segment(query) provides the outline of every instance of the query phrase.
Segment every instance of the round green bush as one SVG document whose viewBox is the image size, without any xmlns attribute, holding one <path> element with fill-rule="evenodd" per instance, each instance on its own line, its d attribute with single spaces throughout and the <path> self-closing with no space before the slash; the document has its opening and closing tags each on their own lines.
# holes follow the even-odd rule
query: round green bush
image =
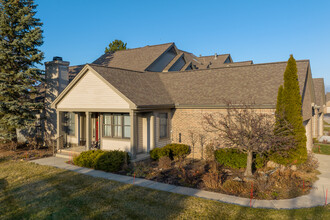
<svg viewBox="0 0 330 220">
<path fill-rule="evenodd" d="M 219 149 L 215 151 L 214 155 L 217 162 L 225 166 L 238 169 L 239 168 L 246 168 L 247 162 L 247 154 L 243 153 L 236 149 L 224 148 L 223 149 Z M 253 156 L 254 160 L 253 165 L 256 168 L 260 168 L 264 167 L 268 159 L 265 155 L 255 154 Z"/>
<path fill-rule="evenodd" d="M 74 158 L 74 164 L 80 166 L 90 168 L 95 168 L 96 162 L 98 157 L 104 153 L 104 151 L 100 150 L 91 150 L 89 151 L 85 151 L 80 153 L 80 155 Z"/>
<path fill-rule="evenodd" d="M 122 170 L 124 164 L 129 162 L 129 156 L 128 156 L 127 152 L 122 151 L 118 150 L 115 150 L 111 151 L 107 151 L 100 155 L 97 160 L 96 163 L 95 169 L 101 170 L 109 172 L 117 172 L 121 170 Z"/>
<path fill-rule="evenodd" d="M 225 148 L 223 149 L 219 149 L 215 151 L 215 158 L 218 163 L 228 167 L 235 168 L 244 168 L 246 167 L 247 159 L 247 154 L 239 152 L 238 150 L 234 149 Z"/>
<path fill-rule="evenodd" d="M 156 148 L 150 151 L 150 157 L 154 160 L 158 160 L 162 157 L 168 157 L 172 159 L 172 160 L 175 158 L 183 158 L 187 156 L 190 152 L 190 148 L 188 145 L 182 144 L 169 144 L 161 148 Z"/>
<path fill-rule="evenodd" d="M 84 167 L 97 169 L 110 172 L 116 172 L 120 171 L 125 163 L 129 163 L 129 157 L 128 153 L 123 151 L 117 150 L 110 151 L 94 150 L 89 150 L 91 151 L 87 151 L 83 152 L 78 156 L 74 158 L 74 164 L 80 166 Z"/>
<path fill-rule="evenodd" d="M 151 159 L 156 160 L 160 159 L 159 158 L 160 151 L 159 153 L 160 150 L 161 152 L 161 148 L 154 148 L 154 149 L 150 151 L 150 155 Z"/>
</svg>

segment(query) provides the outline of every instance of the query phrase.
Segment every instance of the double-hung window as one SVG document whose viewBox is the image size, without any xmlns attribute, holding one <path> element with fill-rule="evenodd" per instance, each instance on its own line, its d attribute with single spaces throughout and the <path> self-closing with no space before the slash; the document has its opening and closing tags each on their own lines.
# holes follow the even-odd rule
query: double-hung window
<svg viewBox="0 0 330 220">
<path fill-rule="evenodd" d="M 103 115 L 103 135 L 104 137 L 123 138 L 130 138 L 130 125 L 130 118 L 129 114 L 128 114 L 108 113 Z"/>
<path fill-rule="evenodd" d="M 168 114 L 166 113 L 161 113 L 159 114 L 160 126 L 160 138 L 164 138 L 168 137 Z"/>
<path fill-rule="evenodd" d="M 65 130 L 68 135 L 73 136 L 75 135 L 75 114 L 72 112 L 66 112 L 64 115 L 64 122 Z"/>
</svg>

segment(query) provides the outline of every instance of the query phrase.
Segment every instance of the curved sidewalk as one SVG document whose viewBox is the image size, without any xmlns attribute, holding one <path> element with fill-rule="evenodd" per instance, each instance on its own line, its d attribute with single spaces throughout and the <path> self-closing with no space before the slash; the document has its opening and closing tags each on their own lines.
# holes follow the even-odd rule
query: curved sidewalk
<svg viewBox="0 0 330 220">
<path fill-rule="evenodd" d="M 135 178 L 135 182 L 131 176 L 119 175 L 72 165 L 66 163 L 67 159 L 52 157 L 34 160 L 33 162 L 42 165 L 46 165 L 64 169 L 79 173 L 96 177 L 103 178 L 128 184 L 133 184 L 139 186 L 164 191 L 203 198 L 233 204 L 250 207 L 250 199 L 227 195 L 219 193 L 185 187 L 177 186 L 161 183 L 139 178 Z M 326 190 L 328 189 L 330 195 L 330 156 L 324 155 L 314 155 L 319 161 L 319 170 L 321 173 L 318 180 L 314 184 L 313 188 L 309 194 L 292 199 L 278 200 L 260 200 L 252 199 L 252 207 L 257 208 L 284 209 L 289 209 L 306 208 L 325 205 Z M 329 198 L 326 204 L 330 204 Z"/>
</svg>

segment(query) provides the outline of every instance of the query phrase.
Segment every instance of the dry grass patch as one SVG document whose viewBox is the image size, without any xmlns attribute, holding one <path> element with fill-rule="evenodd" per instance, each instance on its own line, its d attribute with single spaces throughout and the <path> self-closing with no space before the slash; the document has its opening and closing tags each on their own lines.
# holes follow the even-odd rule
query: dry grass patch
<svg viewBox="0 0 330 220">
<path fill-rule="evenodd" d="M 295 210 L 282 210 L 254 209 L 202 199 L 148 189 L 127 184 L 123 184 L 99 178 L 95 178 L 56 168 L 46 166 L 42 166 L 31 163 L 16 161 L 1 161 L 0 166 L 0 219 L 207 219 L 320 219 L 330 219 L 330 206 Z"/>
</svg>

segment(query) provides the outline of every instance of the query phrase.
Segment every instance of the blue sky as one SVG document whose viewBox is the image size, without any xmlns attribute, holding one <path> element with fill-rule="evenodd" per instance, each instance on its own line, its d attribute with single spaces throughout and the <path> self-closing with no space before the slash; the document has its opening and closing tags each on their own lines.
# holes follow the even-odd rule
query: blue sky
<svg viewBox="0 0 330 220">
<path fill-rule="evenodd" d="M 197 55 L 208 55 L 230 53 L 234 61 L 252 60 L 256 63 L 286 61 L 292 53 L 296 59 L 307 59 L 311 60 L 312 73 L 314 78 L 324 77 L 327 89 L 330 93 L 330 1 L 280 0 L 259 0 L 193 1 L 174 0 L 152 1 L 137 0 L 127 1 L 93 0 L 35 0 L 38 5 L 37 16 L 43 21 L 44 39 L 44 44 L 41 48 L 45 53 L 45 61 L 51 60 L 53 56 L 61 56 L 72 65 L 90 63 L 104 53 L 104 48 L 114 39 L 120 39 L 127 43 L 128 48 L 132 48 L 169 42 L 175 42 L 178 48 L 191 52 Z"/>
</svg>

